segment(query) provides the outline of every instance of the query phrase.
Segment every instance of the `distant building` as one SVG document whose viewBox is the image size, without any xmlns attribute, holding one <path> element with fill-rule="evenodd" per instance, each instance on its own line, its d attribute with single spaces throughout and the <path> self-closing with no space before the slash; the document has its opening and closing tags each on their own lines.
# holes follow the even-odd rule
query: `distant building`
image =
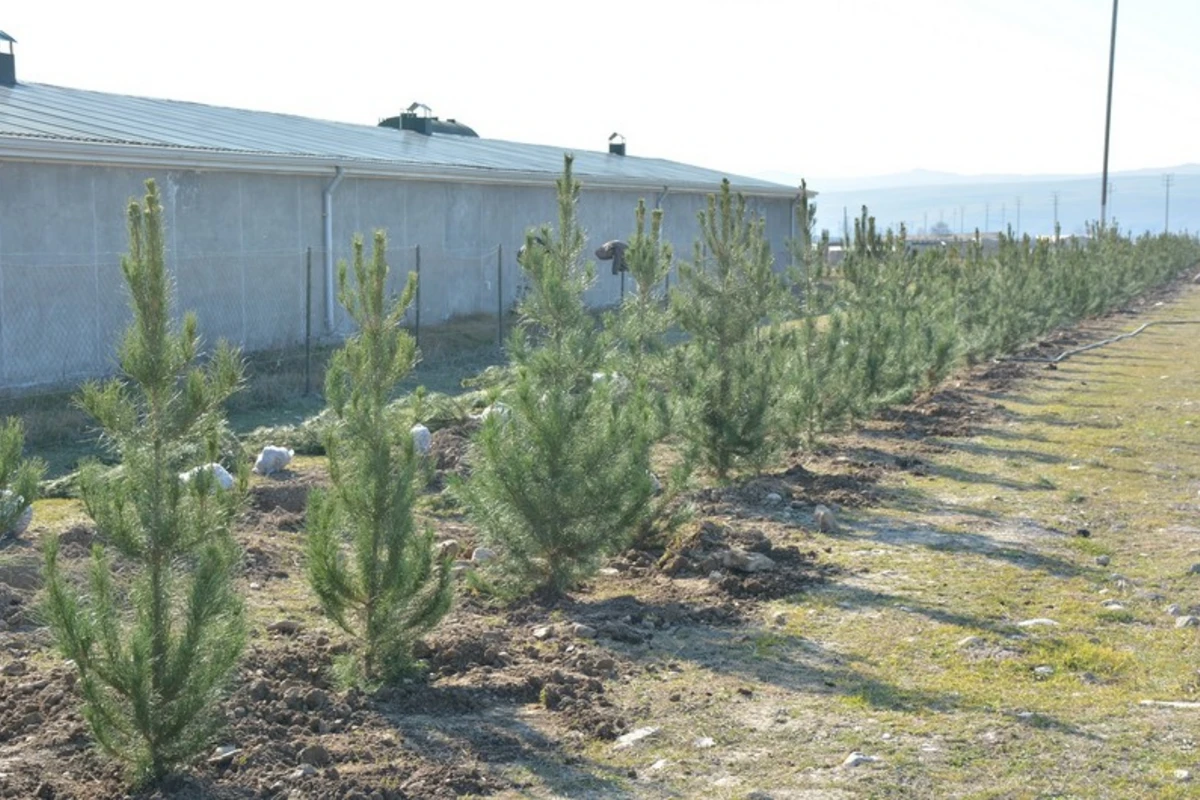
<svg viewBox="0 0 1200 800">
<path fill-rule="evenodd" d="M 15 58 L 0 64 L 0 389 L 71 380 L 110 371 L 112 346 L 128 318 L 118 260 L 127 247 L 123 208 L 151 176 L 159 182 L 168 222 L 168 252 L 181 307 L 197 310 L 205 337 L 225 337 L 255 351 L 303 342 L 305 327 L 305 251 L 312 247 L 312 331 L 325 336 L 346 333 L 347 323 L 331 292 L 334 260 L 347 257 L 352 234 L 386 229 L 397 286 L 420 252 L 422 325 L 509 306 L 521 286 L 514 256 L 529 227 L 556 219 L 554 183 L 562 169 L 563 148 L 482 139 L 461 122 L 436 120 L 416 106 L 375 127 L 183 102 L 94 92 L 16 81 Z M 623 155 L 623 140 L 607 152 L 575 151 L 575 170 L 584 187 L 579 210 L 593 244 L 630 235 L 638 198 L 665 210 L 665 235 L 686 258 L 697 231 L 696 216 L 725 175 L 672 161 Z M 763 219 L 778 260 L 786 262 L 797 188 L 730 175 L 733 185 Z M 588 300 L 600 305 L 617 299 L 619 280 L 603 271 Z"/>
</svg>

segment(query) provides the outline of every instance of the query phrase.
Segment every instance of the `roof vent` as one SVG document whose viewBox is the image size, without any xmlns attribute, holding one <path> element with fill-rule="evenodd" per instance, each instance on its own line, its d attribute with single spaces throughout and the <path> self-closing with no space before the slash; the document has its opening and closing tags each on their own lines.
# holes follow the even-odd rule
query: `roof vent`
<svg viewBox="0 0 1200 800">
<path fill-rule="evenodd" d="M 614 132 L 609 138 L 608 150 L 609 154 L 621 156 L 626 156 L 626 141 L 624 136 L 619 133 Z"/>
<path fill-rule="evenodd" d="M 13 50 L 13 45 L 17 42 L 12 37 L 0 30 L 0 48 L 7 44 L 7 52 L 0 51 L 0 86 L 7 86 L 11 87 L 16 85 L 15 67 L 15 56 Z"/>
<path fill-rule="evenodd" d="M 382 120 L 378 123 L 378 127 L 388 127 L 404 131 L 410 131 L 425 135 L 437 134 L 454 135 L 478 138 L 478 134 L 468 126 L 451 119 L 443 121 L 432 115 L 429 107 L 422 103 L 414 102 L 406 110 L 396 117 L 390 117 Z"/>
</svg>

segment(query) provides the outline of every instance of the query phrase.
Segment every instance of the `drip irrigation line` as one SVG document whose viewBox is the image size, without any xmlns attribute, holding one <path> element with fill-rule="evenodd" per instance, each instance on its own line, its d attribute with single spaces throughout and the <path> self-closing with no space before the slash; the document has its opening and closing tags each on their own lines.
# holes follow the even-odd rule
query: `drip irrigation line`
<svg viewBox="0 0 1200 800">
<path fill-rule="evenodd" d="M 998 358 L 997 362 L 1042 363 L 1052 365 L 1057 364 L 1074 355 L 1116 343 L 1136 336 L 1151 327 L 1158 325 L 1200 325 L 1200 320 L 1158 320 L 1145 323 L 1132 331 L 1080 347 L 1067 350 L 1052 358 L 1040 357 L 1025 357 L 1017 356 Z"/>
</svg>

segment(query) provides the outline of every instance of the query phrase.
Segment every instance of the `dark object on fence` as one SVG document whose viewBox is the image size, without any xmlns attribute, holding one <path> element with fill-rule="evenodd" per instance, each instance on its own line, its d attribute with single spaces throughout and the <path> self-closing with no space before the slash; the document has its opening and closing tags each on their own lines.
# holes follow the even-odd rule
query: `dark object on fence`
<svg viewBox="0 0 1200 800">
<path fill-rule="evenodd" d="M 532 238 L 534 244 L 539 246 L 544 249 L 548 249 L 548 245 L 545 239 L 540 235 L 534 235 Z M 518 264 L 523 265 L 525 253 L 526 255 L 527 246 L 523 244 L 519 248 L 517 252 L 517 260 Z"/>
<path fill-rule="evenodd" d="M 613 261 L 612 274 L 617 275 L 628 270 L 625 262 L 624 255 L 628 245 L 624 241 L 616 240 L 612 240 L 605 243 L 595 251 L 596 258 L 603 261 Z"/>
</svg>

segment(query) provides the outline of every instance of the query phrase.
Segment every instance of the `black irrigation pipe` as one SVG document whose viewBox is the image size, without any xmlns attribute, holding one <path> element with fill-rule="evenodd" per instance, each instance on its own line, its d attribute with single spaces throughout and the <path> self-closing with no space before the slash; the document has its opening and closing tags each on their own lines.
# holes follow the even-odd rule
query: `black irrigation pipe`
<svg viewBox="0 0 1200 800">
<path fill-rule="evenodd" d="M 1072 356 L 1131 338 L 1156 325 L 1200 325 L 1200 320 L 1160 320 L 1144 323 L 1135 330 L 1077 348 L 1067 350 L 1052 358 L 1038 357 L 1023 357 L 1017 356 L 997 358 L 995 362 L 1045 363 L 1043 364 L 1054 365 Z"/>
</svg>

